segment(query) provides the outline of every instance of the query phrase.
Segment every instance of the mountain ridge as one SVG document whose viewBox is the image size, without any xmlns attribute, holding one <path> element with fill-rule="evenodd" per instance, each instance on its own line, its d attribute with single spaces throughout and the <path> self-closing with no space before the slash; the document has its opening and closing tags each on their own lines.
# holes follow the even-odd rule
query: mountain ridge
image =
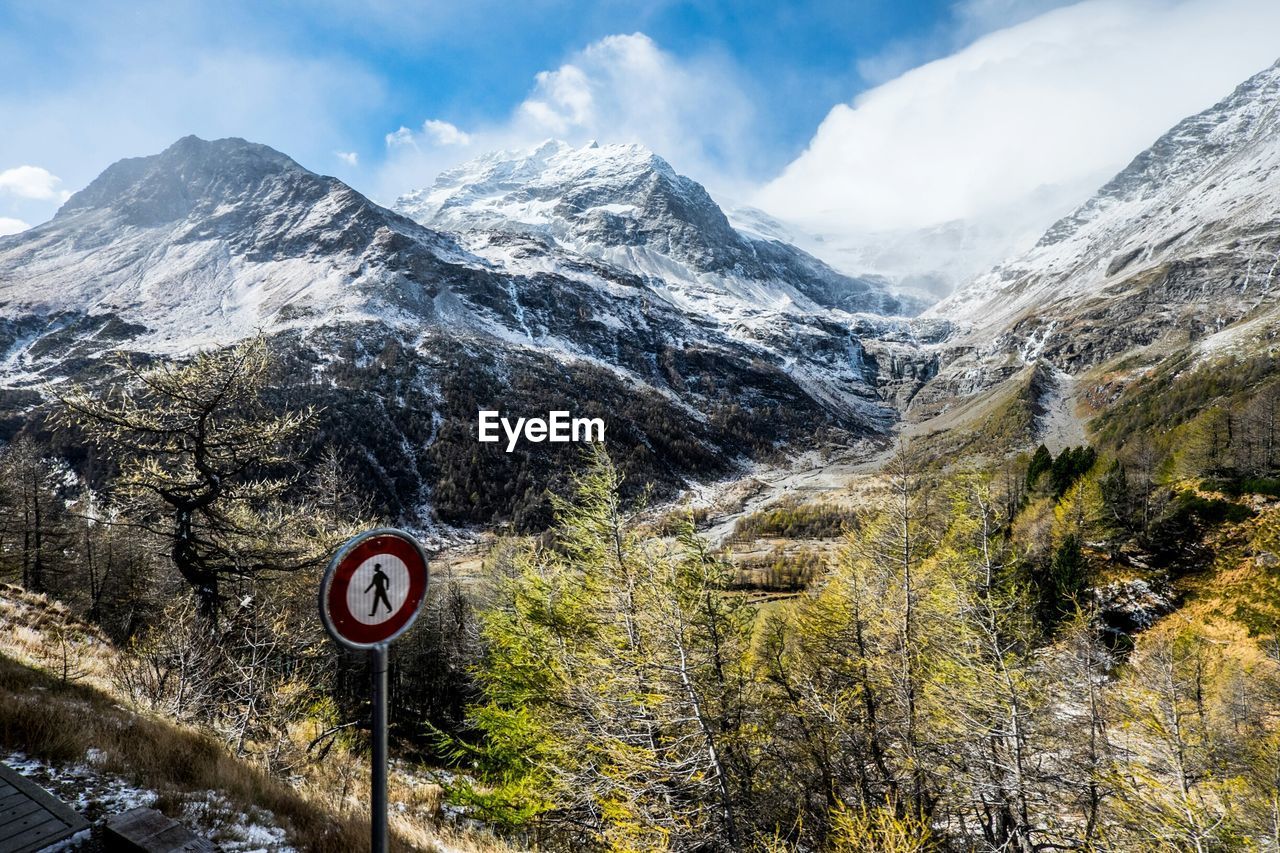
<svg viewBox="0 0 1280 853">
<path fill-rule="evenodd" d="M 393 208 L 428 226 L 456 232 L 501 231 L 548 236 L 562 249 L 613 264 L 641 276 L 669 281 L 674 298 L 691 311 L 710 301 L 710 310 L 723 314 L 734 309 L 730 299 L 750 301 L 754 306 L 811 311 L 818 307 L 882 314 L 916 313 L 919 303 L 890 293 L 887 279 L 845 276 L 792 244 L 739 231 L 702 185 L 677 173 L 665 160 L 641 145 L 589 145 L 579 148 L 551 139 L 528 151 L 492 152 L 443 172 L 431 188 L 403 194 Z"/>
<path fill-rule="evenodd" d="M 168 356 L 263 331 L 287 341 L 293 356 L 323 377 L 346 358 L 366 363 L 373 352 L 395 352 L 419 405 L 431 409 L 432 427 L 402 430 L 388 409 L 386 430 L 415 442 L 464 441 L 475 406 L 514 392 L 524 406 L 609 404 L 618 412 L 646 400 L 631 446 L 651 448 L 645 471 L 675 482 L 791 445 L 807 432 L 882 442 L 900 421 L 953 429 L 968 423 L 942 413 L 995 409 L 971 403 L 1012 382 L 1034 412 L 1052 410 L 1061 434 L 1077 434 L 1072 411 L 1090 370 L 1139 353 L 1139 370 L 1184 349 L 1208 353 L 1232 336 L 1265 342 L 1276 336 L 1274 274 L 1280 266 L 1280 113 L 1279 63 L 1248 80 L 1210 110 L 1182 121 L 1023 254 L 916 318 L 875 313 L 901 307 L 881 280 L 854 281 L 772 235 L 767 213 L 749 212 L 740 231 L 704 189 L 641 145 L 574 147 L 552 140 L 528 152 L 496 152 L 443 173 L 435 188 L 402 196 L 395 211 L 376 205 L 337 179 L 313 174 L 279 151 L 245 141 L 184 138 L 156 156 L 120 161 L 67 201 L 51 221 L 0 241 L 0 337 L 6 384 L 20 389 L 98 369 L 104 354 L 124 346 Z M 340 398 L 409 397 L 363 374 Z M 651 452 L 656 445 L 676 446 L 670 427 L 695 437 L 674 465 Z M 440 472 L 424 469 L 410 493 L 426 506 Z M 468 375 L 467 383 L 450 385 L 447 370 Z M 465 473 L 472 484 L 501 475 Z"/>
<path fill-rule="evenodd" d="M 337 179 L 316 175 L 277 151 L 238 139 L 207 141 L 188 136 L 159 154 L 121 162 L 75 196 L 49 222 L 0 241 L 0 369 L 9 394 L 1 403 L 30 406 L 53 384 L 116 382 L 113 354 L 121 350 L 155 358 L 180 358 L 193 351 L 265 333 L 290 369 L 280 381 L 299 385 L 325 412 L 321 437 L 362 449 L 364 474 L 396 512 L 457 522 L 516 518 L 525 525 L 542 518 L 548 480 L 567 469 L 560 451 L 506 453 L 487 447 L 472 453 L 477 408 L 498 408 L 528 413 L 558 409 L 609 416 L 610 447 L 629 461 L 637 480 L 671 488 L 689 478 L 723 475 L 743 461 L 825 431 L 853 443 L 884 434 L 894 414 L 878 389 L 881 364 L 861 339 L 901 324 L 890 318 L 767 311 L 743 302 L 742 322 L 682 308 L 661 280 L 565 250 L 540 235 L 490 231 L 459 236 L 429 228 L 373 203 Z"/>
<path fill-rule="evenodd" d="M 1030 251 L 1001 265 L 925 313 L 966 320 L 981 316 L 983 329 L 1006 323 L 1028 310 L 1084 300 L 1174 256 L 1210 256 L 1234 249 L 1230 241 L 1263 239 L 1274 232 L 1278 220 L 1272 212 L 1280 201 L 1280 110 L 1280 66 L 1280 61 L 1250 78 L 1215 105 L 1176 124 L 1079 207 L 1050 227 Z"/>
<path fill-rule="evenodd" d="M 1280 251 L 1280 70 L 1279 61 L 1246 80 L 1215 105 L 1174 125 L 1073 212 L 1055 223 L 1029 251 L 998 266 L 922 314 L 951 321 L 951 335 L 938 347 L 943 366 L 913 400 L 912 419 L 930 418 L 963 397 L 986 391 L 1044 360 L 1063 377 L 1096 377 L 1111 399 L 1139 375 L 1175 355 L 1186 355 L 1193 364 L 1228 354 L 1245 357 L 1273 348 L 1280 323 L 1280 289 L 1274 287 Z"/>
</svg>

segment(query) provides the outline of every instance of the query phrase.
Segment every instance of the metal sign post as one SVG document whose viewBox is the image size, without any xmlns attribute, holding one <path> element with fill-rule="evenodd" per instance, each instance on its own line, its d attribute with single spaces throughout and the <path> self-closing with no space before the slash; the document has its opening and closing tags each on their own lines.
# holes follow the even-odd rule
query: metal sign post
<svg viewBox="0 0 1280 853">
<path fill-rule="evenodd" d="M 388 846 L 388 749 L 388 655 L 390 643 L 410 628 L 424 603 L 429 576 L 427 555 L 413 536 L 399 529 L 381 528 L 357 535 L 342 546 L 331 560 L 320 585 L 319 608 L 322 623 L 336 642 L 348 648 L 369 651 L 372 687 L 371 850 L 375 853 L 386 853 Z"/>
<path fill-rule="evenodd" d="M 387 676 L 388 644 L 383 644 L 370 649 L 370 665 L 372 676 L 372 744 L 371 793 L 371 853 L 385 853 L 388 849 L 388 749 Z"/>
</svg>

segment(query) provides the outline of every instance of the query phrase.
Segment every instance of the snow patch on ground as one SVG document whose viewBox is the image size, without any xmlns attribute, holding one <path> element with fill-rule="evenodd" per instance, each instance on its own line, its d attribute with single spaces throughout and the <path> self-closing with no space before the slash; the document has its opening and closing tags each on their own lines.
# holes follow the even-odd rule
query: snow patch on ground
<svg viewBox="0 0 1280 853">
<path fill-rule="evenodd" d="M 139 807 L 149 807 L 157 800 L 157 794 L 153 790 L 129 784 L 126 780 L 95 767 L 102 757 L 96 750 L 90 750 L 83 762 L 59 767 L 19 752 L 10 753 L 3 757 L 3 762 L 20 774 L 44 788 L 91 822 L 98 822 L 109 816 Z"/>
<path fill-rule="evenodd" d="M 66 803 L 93 824 L 100 825 L 109 817 L 139 807 L 153 807 L 159 798 L 155 791 L 131 784 L 126 780 L 100 768 L 105 756 L 98 750 L 90 749 L 81 762 L 59 767 L 17 751 L 0 755 L 1 761 Z M 267 810 L 251 806 L 247 811 L 237 808 L 218 791 L 204 791 L 185 795 L 181 814 L 176 818 L 193 831 L 210 838 L 226 853 L 296 853 L 287 842 L 285 830 L 278 825 L 273 814 Z M 85 831 L 61 843 L 53 850 L 75 850 L 90 842 L 90 831 Z"/>
<path fill-rule="evenodd" d="M 256 806 L 242 812 L 219 792 L 211 790 L 189 795 L 183 806 L 180 822 L 204 832 L 228 853 L 294 853 L 294 848 L 288 845 L 285 830 L 276 824 L 274 813 Z"/>
</svg>

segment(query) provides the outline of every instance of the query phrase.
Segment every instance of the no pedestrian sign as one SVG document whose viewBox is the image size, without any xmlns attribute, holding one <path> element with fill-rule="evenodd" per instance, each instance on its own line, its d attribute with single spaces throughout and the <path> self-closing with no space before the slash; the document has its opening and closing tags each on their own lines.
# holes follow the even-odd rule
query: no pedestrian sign
<svg viewBox="0 0 1280 853">
<path fill-rule="evenodd" d="M 402 531 L 387 528 L 369 531 L 350 540 L 333 558 L 321 584 L 320 611 L 325 626 L 336 641 L 351 648 L 366 649 L 391 642 L 410 627 L 423 604 L 428 582 L 427 558 L 415 538 Z"/>
<path fill-rule="evenodd" d="M 319 593 L 319 609 L 322 622 L 336 642 L 350 648 L 368 650 L 372 690 L 370 810 L 371 853 L 385 853 L 388 849 L 388 672 L 389 644 L 411 627 L 424 602 L 428 583 L 427 555 L 413 536 L 399 529 L 385 528 L 364 532 L 351 539 L 334 555 L 322 580 Z"/>
</svg>

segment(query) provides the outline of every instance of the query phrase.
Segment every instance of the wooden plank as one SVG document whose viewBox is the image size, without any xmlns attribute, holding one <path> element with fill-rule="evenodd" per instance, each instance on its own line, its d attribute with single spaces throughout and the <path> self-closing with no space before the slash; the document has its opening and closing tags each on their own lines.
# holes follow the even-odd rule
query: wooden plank
<svg viewBox="0 0 1280 853">
<path fill-rule="evenodd" d="M 4 853 L 29 853 L 63 840 L 88 827 L 89 823 L 68 806 L 31 781 L 5 765 L 0 763 L 0 825 L 0 850 Z"/>
<path fill-rule="evenodd" d="M 66 824 L 46 812 L 40 812 L 45 818 L 44 822 L 32 826 L 24 832 L 4 840 L 0 842 L 0 849 L 8 853 L 29 853 L 45 848 L 70 836 Z"/>
<path fill-rule="evenodd" d="M 69 825 L 74 825 L 79 829 L 88 827 L 88 823 L 69 806 L 56 798 L 35 783 L 0 762 L 0 778 L 28 797 L 41 805 L 52 814 L 62 819 Z"/>
<path fill-rule="evenodd" d="M 133 840 L 148 838 L 168 828 L 174 821 L 154 809 L 138 807 L 128 811 L 109 817 L 106 823 L 106 827 L 110 833 L 117 835 L 124 839 Z"/>
<path fill-rule="evenodd" d="M 4 794 L 0 794 L 0 810 L 6 809 L 20 802 L 30 801 L 28 797 L 21 793 L 11 789 L 10 793 Z"/>
<path fill-rule="evenodd" d="M 140 807 L 109 818 L 105 825 L 105 837 L 110 849 L 143 853 L 214 853 L 218 849 L 210 841 L 199 837 L 181 824 L 152 809 Z"/>
<path fill-rule="evenodd" d="M 38 822 L 53 816 L 34 801 L 27 800 L 8 809 L 0 815 L 0 842 L 28 826 L 38 817 Z"/>
</svg>

